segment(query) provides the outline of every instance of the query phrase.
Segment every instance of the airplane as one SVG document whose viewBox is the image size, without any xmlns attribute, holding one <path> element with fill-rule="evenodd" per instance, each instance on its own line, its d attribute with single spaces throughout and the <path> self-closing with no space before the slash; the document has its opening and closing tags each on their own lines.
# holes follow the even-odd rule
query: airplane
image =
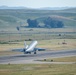
<svg viewBox="0 0 76 75">
<path fill-rule="evenodd" d="M 35 55 L 37 50 L 40 51 L 44 51 L 46 49 L 42 48 L 36 48 L 36 46 L 38 43 L 38 41 L 34 40 L 36 41 L 31 41 L 33 42 L 29 45 L 26 45 L 26 42 L 24 40 L 24 48 L 14 49 L 11 50 L 14 51 L 24 52 L 24 54 L 31 54 L 31 52 L 34 52 Z"/>
</svg>

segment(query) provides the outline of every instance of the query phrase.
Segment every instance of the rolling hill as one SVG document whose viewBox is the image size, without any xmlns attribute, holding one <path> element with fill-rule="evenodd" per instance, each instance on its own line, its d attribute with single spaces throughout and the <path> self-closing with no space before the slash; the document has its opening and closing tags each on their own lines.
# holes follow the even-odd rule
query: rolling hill
<svg viewBox="0 0 76 75">
<path fill-rule="evenodd" d="M 76 8 L 68 8 L 70 9 L 58 10 L 43 10 L 29 9 L 0 9 L 0 29 L 5 28 L 9 28 L 7 27 L 11 28 L 15 28 L 15 27 L 20 25 L 25 26 L 27 26 L 27 19 L 30 19 L 28 18 L 33 19 L 37 19 L 40 23 L 41 24 L 43 20 L 47 18 L 48 17 L 50 17 L 63 21 L 63 22 L 66 28 L 67 27 L 73 27 L 71 28 L 76 27 Z"/>
</svg>

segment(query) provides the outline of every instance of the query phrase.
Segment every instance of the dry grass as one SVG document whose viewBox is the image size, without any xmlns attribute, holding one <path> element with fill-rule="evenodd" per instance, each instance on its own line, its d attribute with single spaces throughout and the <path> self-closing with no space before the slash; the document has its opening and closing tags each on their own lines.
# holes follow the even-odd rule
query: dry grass
<svg viewBox="0 0 76 75">
<path fill-rule="evenodd" d="M 65 39 L 65 42 L 68 44 L 62 44 L 63 41 L 64 43 L 64 39 L 54 39 L 50 40 L 42 40 L 38 41 L 38 43 L 37 47 L 42 48 L 46 48 L 46 50 L 69 50 L 70 49 L 71 50 L 76 49 L 76 39 Z M 17 48 L 24 48 L 24 41 L 20 42 L 14 42 L 16 43 L 12 42 L 14 43 L 11 42 L 11 44 L 0 44 L 0 55 L 9 55 L 14 54 L 18 54 L 21 52 L 13 52 L 10 50 Z M 31 41 L 26 41 L 27 44 L 30 44 Z"/>
<path fill-rule="evenodd" d="M 67 49 L 65 50 L 70 49 L 76 49 L 76 39 L 54 39 L 50 40 L 47 40 L 39 41 L 39 45 L 37 46 L 41 47 L 46 48 L 50 50 L 62 50 Z M 65 42 L 65 44 L 62 43 Z M 64 42 L 64 40 L 65 40 L 65 41 Z"/>
<path fill-rule="evenodd" d="M 22 65 L 18 64 L 20 65 L 15 65 L 9 64 L 11 65 L 0 65 L 0 75 L 76 75 L 76 64 L 72 64 L 64 65 L 66 64 L 62 65 L 48 64 L 36 64 L 38 65 L 32 64 Z"/>
<path fill-rule="evenodd" d="M 54 58 L 46 59 L 46 62 L 76 62 L 76 56 L 71 56 L 73 57 L 68 57 L 58 58 Z M 39 60 L 41 61 L 45 61 L 44 58 L 43 60 Z"/>
<path fill-rule="evenodd" d="M 51 50 L 58 50 L 71 49 L 76 49 L 76 39 L 65 39 L 65 41 L 66 44 L 63 44 L 64 40 L 64 39 L 54 39 L 50 40 L 42 40 L 38 41 L 38 43 L 37 47 L 40 47 L 45 48 Z M 11 42 L 11 44 L 0 44 L 0 51 L 5 51 L 15 48 L 24 48 L 24 41 L 20 42 L 14 42 L 17 44 L 15 44 Z M 26 42 L 28 45 L 31 41 L 30 42 L 26 41 Z"/>
<path fill-rule="evenodd" d="M 76 56 L 72 56 L 74 57 L 66 57 L 62 58 L 54 59 L 54 61 L 59 62 L 76 62 Z"/>
</svg>

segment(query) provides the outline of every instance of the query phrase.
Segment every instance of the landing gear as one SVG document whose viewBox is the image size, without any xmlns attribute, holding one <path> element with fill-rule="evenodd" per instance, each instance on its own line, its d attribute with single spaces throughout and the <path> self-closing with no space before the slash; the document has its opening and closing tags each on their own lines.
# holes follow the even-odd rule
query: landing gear
<svg viewBox="0 0 76 75">
<path fill-rule="evenodd" d="M 31 54 L 31 52 L 28 53 Z"/>
<path fill-rule="evenodd" d="M 36 54 L 36 51 L 33 53 Z"/>
</svg>

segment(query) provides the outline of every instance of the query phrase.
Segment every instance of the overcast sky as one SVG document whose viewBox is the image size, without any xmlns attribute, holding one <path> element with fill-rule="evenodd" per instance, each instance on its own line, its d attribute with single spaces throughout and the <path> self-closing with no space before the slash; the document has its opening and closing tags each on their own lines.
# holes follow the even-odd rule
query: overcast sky
<svg viewBox="0 0 76 75">
<path fill-rule="evenodd" d="M 76 0 L 0 0 L 0 6 L 4 5 L 9 6 L 21 6 L 34 8 L 47 7 L 76 7 Z"/>
</svg>

